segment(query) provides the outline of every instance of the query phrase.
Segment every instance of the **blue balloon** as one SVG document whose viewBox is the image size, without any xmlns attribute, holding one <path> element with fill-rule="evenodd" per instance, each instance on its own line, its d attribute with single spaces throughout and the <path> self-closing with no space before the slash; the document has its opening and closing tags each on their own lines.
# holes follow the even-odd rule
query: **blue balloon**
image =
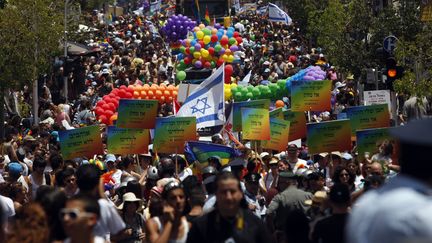
<svg viewBox="0 0 432 243">
<path fill-rule="evenodd" d="M 229 31 L 228 30 L 227 35 L 229 38 L 233 37 L 233 32 Z"/>
</svg>

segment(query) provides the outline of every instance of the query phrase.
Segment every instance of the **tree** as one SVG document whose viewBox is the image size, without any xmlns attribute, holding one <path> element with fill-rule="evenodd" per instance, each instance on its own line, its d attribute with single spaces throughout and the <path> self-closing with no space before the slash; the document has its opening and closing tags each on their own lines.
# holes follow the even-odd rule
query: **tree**
<svg viewBox="0 0 432 243">
<path fill-rule="evenodd" d="M 4 98 L 4 91 L 8 88 L 14 88 L 22 86 L 25 84 L 35 83 L 39 74 L 47 72 L 51 66 L 53 56 L 59 52 L 59 42 L 62 36 L 62 12 L 60 6 L 55 5 L 51 0 L 9 0 L 4 9 L 0 9 L 0 87 Z M 0 137 L 3 137 L 4 113 L 3 99 L 0 103 L 1 114 L 0 115 Z M 38 104 L 35 101 L 33 105 L 34 110 L 33 115 L 37 117 L 37 109 Z M 33 92 L 33 100 L 37 100 L 37 92 Z"/>
</svg>

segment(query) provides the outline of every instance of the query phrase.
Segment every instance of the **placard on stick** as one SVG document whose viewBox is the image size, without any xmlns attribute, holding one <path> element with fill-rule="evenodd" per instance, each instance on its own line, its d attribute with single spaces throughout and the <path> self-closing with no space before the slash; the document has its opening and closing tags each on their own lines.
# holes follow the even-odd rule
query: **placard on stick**
<svg viewBox="0 0 432 243">
<path fill-rule="evenodd" d="M 317 153 L 339 151 L 351 151 L 351 129 L 349 120 L 335 120 L 337 121 L 332 121 L 316 123 L 311 123 L 307 124 L 307 135 L 308 151 L 312 154 Z"/>
<path fill-rule="evenodd" d="M 177 153 L 184 150 L 184 145 L 186 141 L 192 141 L 196 140 L 196 117 L 168 117 L 166 118 L 157 118 L 154 139 L 153 143 L 156 152 L 161 153 Z"/>
<path fill-rule="evenodd" d="M 289 135 L 290 123 L 291 122 L 276 118 L 270 118 L 270 140 L 268 141 L 263 141 L 262 143 L 262 147 L 266 149 L 270 149 L 280 151 L 285 151 L 288 144 L 289 139 Z"/>
<path fill-rule="evenodd" d="M 242 116 L 242 120 L 243 138 L 249 140 L 270 140 L 270 125 L 269 114 L 268 109 L 250 108 L 242 108 L 241 110 Z"/>
<path fill-rule="evenodd" d="M 148 152 L 148 147 L 150 138 L 149 134 L 149 130 L 145 129 L 128 129 L 120 128 L 113 126 L 108 126 L 107 138 L 108 152 L 114 154 L 119 154 L 123 155 L 132 154 L 143 154 Z"/>
<path fill-rule="evenodd" d="M 387 104 L 379 104 L 381 105 L 359 106 L 350 107 L 346 109 L 347 116 L 351 123 L 352 136 L 355 136 L 357 130 L 362 130 L 374 128 L 380 128 L 389 127 L 390 123 L 390 115 Z"/>
<path fill-rule="evenodd" d="M 100 133 L 99 126 L 90 126 L 69 130 L 59 131 L 59 136 L 61 148 L 63 159 L 67 160 L 76 158 L 81 157 L 92 158 L 96 154 L 103 154 L 103 148 L 102 141 Z"/>
<path fill-rule="evenodd" d="M 118 119 L 115 125 L 120 128 L 150 129 L 155 128 L 155 122 L 157 114 L 158 106 L 158 100 L 142 100 L 124 99 L 120 99 L 118 111 Z"/>
<path fill-rule="evenodd" d="M 332 85 L 331 80 L 324 80 L 322 81 L 292 81 L 291 86 L 291 111 L 331 111 L 331 87 Z"/>
<path fill-rule="evenodd" d="M 305 138 L 307 134 L 305 113 L 303 112 L 296 112 L 288 110 L 283 112 L 284 118 L 284 120 L 290 121 L 289 141 L 293 141 L 299 139 Z"/>
<path fill-rule="evenodd" d="M 243 102 L 234 102 L 233 105 L 233 131 L 242 131 L 242 116 L 241 109 L 244 108 L 256 108 L 267 109 L 268 111 L 270 104 L 270 100 L 269 100 L 263 99 L 265 100 L 255 100 Z"/>
</svg>

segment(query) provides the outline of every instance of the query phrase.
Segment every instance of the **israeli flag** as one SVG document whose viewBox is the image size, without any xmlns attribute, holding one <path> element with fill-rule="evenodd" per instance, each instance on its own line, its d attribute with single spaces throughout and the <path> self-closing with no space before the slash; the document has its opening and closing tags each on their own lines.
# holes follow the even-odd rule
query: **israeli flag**
<svg viewBox="0 0 432 243">
<path fill-rule="evenodd" d="M 257 14 L 261 15 L 265 15 L 265 13 L 266 13 L 268 9 L 268 5 L 264 6 L 257 8 L 256 13 L 257 11 Z"/>
<path fill-rule="evenodd" d="M 280 9 L 277 5 L 270 3 L 269 4 L 269 20 L 273 22 L 283 22 L 289 25 L 293 24 L 292 23 L 292 20 L 287 13 Z"/>
<path fill-rule="evenodd" d="M 196 116 L 197 128 L 211 127 L 225 124 L 224 123 L 225 118 L 224 115 L 224 65 L 221 65 L 211 76 L 206 79 L 188 96 L 176 115 L 182 117 L 187 117 Z"/>
</svg>

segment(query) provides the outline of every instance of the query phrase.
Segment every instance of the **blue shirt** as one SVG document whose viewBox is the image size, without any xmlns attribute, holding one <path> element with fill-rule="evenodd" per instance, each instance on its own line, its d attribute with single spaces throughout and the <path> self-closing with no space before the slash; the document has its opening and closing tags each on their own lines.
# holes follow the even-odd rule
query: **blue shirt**
<svg viewBox="0 0 432 243">
<path fill-rule="evenodd" d="M 431 242 L 432 236 L 432 191 L 430 187 L 417 179 L 403 175 L 399 175 L 389 180 L 386 185 L 376 190 L 370 191 L 361 197 L 358 202 L 354 207 L 347 226 L 347 242 L 354 243 L 367 243 L 378 242 L 382 243 L 415 242 Z"/>
</svg>

